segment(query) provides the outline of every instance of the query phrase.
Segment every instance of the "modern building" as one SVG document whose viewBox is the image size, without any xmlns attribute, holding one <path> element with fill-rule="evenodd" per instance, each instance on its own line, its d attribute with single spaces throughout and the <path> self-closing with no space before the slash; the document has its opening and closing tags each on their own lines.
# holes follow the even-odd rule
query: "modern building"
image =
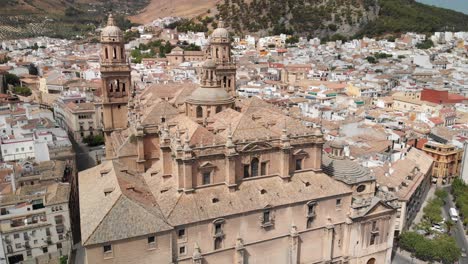
<svg viewBox="0 0 468 264">
<path fill-rule="evenodd" d="M 392 250 L 396 211 L 392 202 L 375 193 L 376 179 L 372 172 L 344 156 L 343 144 L 335 142 L 329 155 L 322 155 L 323 135 L 319 128 L 304 125 L 301 121 L 287 115 L 280 109 L 257 98 L 243 99 L 242 103 L 236 103 L 229 87 L 230 70 L 235 68 L 229 50 L 230 44 L 229 33 L 221 26 L 212 33 L 208 59 L 203 64 L 200 86 L 185 95 L 185 109 L 196 109 L 182 112 L 172 103 L 163 99 L 151 100 L 138 96 L 130 98 L 127 109 L 122 100 L 114 101 L 116 86 L 110 86 L 109 75 L 103 84 L 104 119 L 106 125 L 106 161 L 95 167 L 79 173 L 79 183 L 81 240 L 85 249 L 86 263 L 260 263 L 349 263 L 390 263 Z M 102 44 L 103 79 L 110 69 L 128 69 L 119 59 L 108 60 L 106 50 L 119 50 L 123 45 L 122 33 L 114 25 L 111 16 L 107 26 L 101 33 Z M 130 86 L 129 79 L 121 79 L 120 83 Z M 118 99 L 127 98 L 125 94 L 119 94 Z M 222 86 L 225 75 L 227 87 Z"/>
</svg>

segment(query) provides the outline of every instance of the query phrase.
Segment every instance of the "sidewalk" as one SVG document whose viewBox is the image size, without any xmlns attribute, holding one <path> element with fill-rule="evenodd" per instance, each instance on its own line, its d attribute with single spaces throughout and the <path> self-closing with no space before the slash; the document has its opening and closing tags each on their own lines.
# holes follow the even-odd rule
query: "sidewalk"
<svg viewBox="0 0 468 264">
<path fill-rule="evenodd" d="M 418 224 L 420 223 L 422 218 L 424 214 L 423 210 L 424 208 L 427 204 L 428 200 L 432 199 L 435 195 L 436 186 L 435 185 L 431 185 L 430 189 L 428 191 L 426 198 L 423 202 L 415 218 L 414 219 L 412 224 L 410 228 L 411 230 L 415 230 L 413 228 Z"/>
</svg>

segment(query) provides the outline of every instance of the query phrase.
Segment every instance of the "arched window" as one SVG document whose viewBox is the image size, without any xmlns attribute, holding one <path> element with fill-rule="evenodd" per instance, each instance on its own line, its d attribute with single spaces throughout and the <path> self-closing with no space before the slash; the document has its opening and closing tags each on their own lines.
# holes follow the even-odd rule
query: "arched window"
<svg viewBox="0 0 468 264">
<path fill-rule="evenodd" d="M 105 59 L 106 59 L 110 58 L 108 56 L 108 50 L 106 46 L 105 51 Z"/>
<path fill-rule="evenodd" d="M 120 91 L 120 82 L 121 81 L 117 80 L 116 88 L 115 91 L 118 92 Z"/>
<path fill-rule="evenodd" d="M 109 93 L 110 91 L 112 94 L 113 90 L 113 85 L 111 82 L 110 87 Z"/>
<path fill-rule="evenodd" d="M 251 174 L 253 177 L 258 176 L 259 162 L 258 158 L 253 158 L 251 162 Z"/>
<path fill-rule="evenodd" d="M 216 113 L 218 113 L 222 111 L 222 107 L 220 106 L 216 106 Z"/>
<path fill-rule="evenodd" d="M 368 264 L 375 264 L 376 263 L 376 259 L 374 258 L 372 258 L 368 260 L 367 263 Z"/>
<path fill-rule="evenodd" d="M 125 92 L 126 90 L 126 84 L 124 83 L 122 83 L 122 92 Z"/>
<path fill-rule="evenodd" d="M 203 116 L 203 110 L 201 106 L 197 106 L 196 111 L 196 117 L 198 118 L 202 118 Z"/>
<path fill-rule="evenodd" d="M 116 59 L 117 55 L 116 47 L 114 47 L 113 50 L 113 59 Z"/>
</svg>

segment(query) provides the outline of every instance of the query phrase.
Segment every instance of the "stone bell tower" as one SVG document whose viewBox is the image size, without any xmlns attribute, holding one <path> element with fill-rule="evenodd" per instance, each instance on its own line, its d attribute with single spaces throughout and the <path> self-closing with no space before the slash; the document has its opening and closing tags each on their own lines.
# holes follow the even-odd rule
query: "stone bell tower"
<svg viewBox="0 0 468 264">
<path fill-rule="evenodd" d="M 100 51 L 102 85 L 101 92 L 102 96 L 103 128 L 106 145 L 106 158 L 112 158 L 114 155 L 110 138 L 112 132 L 118 130 L 127 128 L 128 122 L 128 111 L 127 107 L 129 98 L 131 83 L 130 66 L 127 61 L 125 53 L 123 34 L 119 27 L 116 26 L 112 15 L 109 15 L 107 26 L 101 31 L 101 53 Z"/>
<path fill-rule="evenodd" d="M 235 96 L 236 84 L 236 66 L 231 55 L 231 43 L 229 33 L 224 27 L 224 23 L 221 19 L 218 24 L 218 28 L 214 30 L 210 37 L 210 57 L 217 64 L 216 70 L 216 74 L 220 79 L 221 83 L 221 87 L 225 89 L 231 96 Z"/>
</svg>

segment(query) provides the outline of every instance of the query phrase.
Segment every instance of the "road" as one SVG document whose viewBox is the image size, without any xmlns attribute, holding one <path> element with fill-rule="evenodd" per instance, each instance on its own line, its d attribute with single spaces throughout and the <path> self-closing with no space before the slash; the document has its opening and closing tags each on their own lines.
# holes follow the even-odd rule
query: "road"
<svg viewBox="0 0 468 264">
<path fill-rule="evenodd" d="M 463 247 L 467 253 L 468 251 L 468 245 L 463 225 L 462 226 L 462 221 L 457 221 L 453 228 L 452 226 L 451 234 L 455 239 L 458 246 L 463 249 Z M 445 200 L 443 211 L 444 216 L 446 219 L 450 219 L 450 215 L 449 212 L 450 208 L 455 208 L 452 195 L 450 193 L 450 188 L 452 187 L 445 187 L 444 189 L 449 193 L 448 197 Z M 468 258 L 466 257 L 462 257 L 459 263 L 462 264 L 468 264 Z"/>
<path fill-rule="evenodd" d="M 87 147 L 86 145 L 82 144 L 74 143 L 74 149 L 76 153 L 76 164 L 78 172 L 81 171 L 88 169 L 95 166 L 97 163 L 96 158 L 102 157 L 104 154 L 104 150 L 102 146 L 94 147 Z"/>
</svg>

